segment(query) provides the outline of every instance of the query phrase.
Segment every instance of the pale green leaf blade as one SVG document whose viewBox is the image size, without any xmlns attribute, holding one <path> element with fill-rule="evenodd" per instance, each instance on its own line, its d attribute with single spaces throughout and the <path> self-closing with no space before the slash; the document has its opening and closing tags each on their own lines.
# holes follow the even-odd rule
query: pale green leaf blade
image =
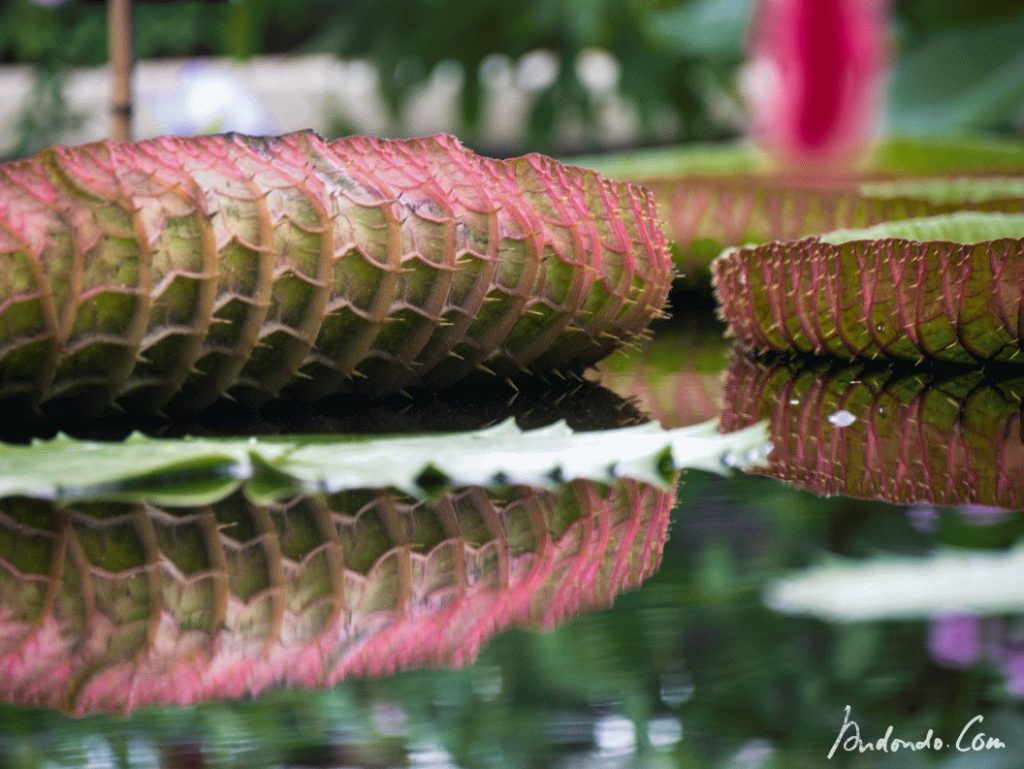
<svg viewBox="0 0 1024 769">
<path fill-rule="evenodd" d="M 1015 198 L 1024 198 L 1024 176 L 964 176 L 910 177 L 898 179 L 867 181 L 860 184 L 858 189 L 861 194 L 870 198 L 892 199 L 905 198 L 924 200 L 939 206 L 950 205 L 968 206 L 972 204 Z"/>
<path fill-rule="evenodd" d="M 137 435 L 119 444 L 75 440 L 64 436 L 26 446 L 0 445 L 0 497 L 21 496 L 52 500 L 77 499 L 143 500 L 177 507 L 214 502 L 242 485 L 252 498 L 265 501 L 304 491 L 337 491 L 362 488 L 393 488 L 423 498 L 446 486 L 500 487 L 518 485 L 546 488 L 574 479 L 610 482 L 624 476 L 666 487 L 676 469 L 695 468 L 719 472 L 760 463 L 770 449 L 763 423 L 732 434 L 719 434 L 713 423 L 679 430 L 665 430 L 656 424 L 576 434 L 564 422 L 525 432 L 510 420 L 486 429 L 452 434 L 375 437 L 357 436 L 323 436 L 237 439 L 152 439 Z"/>
<path fill-rule="evenodd" d="M 856 621 L 914 617 L 926 617 L 955 612 L 990 614 L 1024 611 L 1024 548 L 1018 547 L 1009 551 L 991 552 L 942 551 L 923 558 L 887 558 L 864 562 L 841 561 L 816 567 L 802 573 L 775 582 L 766 590 L 765 601 L 772 609 L 791 614 L 807 614 L 835 621 Z"/>
<path fill-rule="evenodd" d="M 825 243 L 840 244 L 857 241 L 876 241 L 886 239 L 896 239 L 918 241 L 941 241 L 965 244 L 971 244 L 1004 239 L 1024 239 L 1024 214 L 985 213 L 970 211 L 963 212 L 887 222 L 863 228 L 835 230 L 821 235 L 820 240 Z"/>
</svg>

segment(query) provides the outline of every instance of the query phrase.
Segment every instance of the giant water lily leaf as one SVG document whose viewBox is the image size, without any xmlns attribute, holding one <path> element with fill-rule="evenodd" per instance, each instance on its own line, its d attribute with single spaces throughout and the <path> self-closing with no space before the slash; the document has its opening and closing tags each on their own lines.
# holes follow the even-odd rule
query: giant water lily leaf
<svg viewBox="0 0 1024 769">
<path fill-rule="evenodd" d="M 1021 301 L 1024 284 L 1024 215 L 962 212 L 835 232 L 802 240 L 726 250 L 713 264 L 714 282 L 723 318 L 738 341 L 751 348 L 856 358 L 891 358 L 919 361 L 928 359 L 966 364 L 988 361 L 1024 363 Z"/>
<path fill-rule="evenodd" d="M 493 379 L 581 370 L 638 334 L 661 312 L 673 268 L 651 193 L 634 183 L 608 181 L 592 171 L 567 167 L 539 155 L 499 161 L 479 157 L 446 135 L 397 142 L 354 136 L 327 142 L 310 131 L 279 137 L 212 136 L 158 138 L 135 143 L 57 147 L 0 167 L 0 396 L 36 407 L 48 401 L 70 401 L 95 412 L 113 405 L 156 412 L 169 402 L 198 410 L 225 394 L 255 404 L 283 394 L 309 399 L 354 390 L 377 396 L 415 386 L 439 388 L 466 377 Z"/>
<path fill-rule="evenodd" d="M 857 186 L 859 193 L 868 198 L 897 199 L 920 199 L 936 205 L 957 205 L 965 208 L 971 205 L 1024 197 L 1024 176 L 951 176 L 940 177 L 901 178 L 860 182 Z"/>
<path fill-rule="evenodd" d="M 79 714 L 129 710 L 154 703 L 182 705 L 250 695 L 275 684 L 324 689 L 352 676 L 379 676 L 406 668 L 466 665 L 492 635 L 509 626 L 550 627 L 582 611 L 607 607 L 619 592 L 636 587 L 659 567 L 674 496 L 673 490 L 622 479 L 607 487 L 581 481 L 541 490 L 518 487 L 497 493 L 475 487 L 446 492 L 427 503 L 388 491 L 306 495 L 280 504 L 257 504 L 237 493 L 207 507 L 168 510 L 135 503 L 83 502 L 68 504 L 22 499 L 0 499 L 0 692 L 0 700 Z"/>
<path fill-rule="evenodd" d="M 661 213 L 668 226 L 675 260 L 684 274 L 690 274 L 690 283 L 707 281 L 709 263 L 723 248 L 750 243 L 794 240 L 843 227 L 860 227 L 897 220 L 954 212 L 963 209 L 1002 212 L 1024 212 L 1024 177 L 990 176 L 971 177 L 957 176 L 899 179 L 854 176 L 821 181 L 781 176 L 763 177 L 756 175 L 709 175 L 648 182 L 661 202 Z"/>
<path fill-rule="evenodd" d="M 932 616 L 954 613 L 994 614 L 1024 611 L 1024 548 L 996 552 L 940 551 L 926 557 L 909 558 L 891 557 L 874 559 L 866 562 L 835 561 L 774 583 L 766 590 L 765 599 L 769 606 L 782 612 L 808 614 L 831 620 L 847 621 Z"/>
<path fill-rule="evenodd" d="M 868 175 L 952 175 L 968 173 L 1024 173 L 1024 142 L 1012 139 L 986 138 L 952 138 L 917 136 L 893 136 L 882 139 L 871 148 L 859 171 Z M 718 175 L 726 176 L 740 174 L 769 177 L 775 173 L 768 155 L 749 142 L 689 144 L 674 147 L 632 151 L 625 153 L 573 158 L 574 163 L 596 170 L 605 175 L 636 180 L 648 180 Z"/>
<path fill-rule="evenodd" d="M 818 239 L 823 243 L 837 245 L 866 241 L 899 240 L 922 242 L 947 242 L 960 245 L 975 245 L 997 240 L 1024 240 L 1024 215 L 992 213 L 980 213 L 965 211 L 943 216 L 923 217 L 877 224 L 869 227 L 841 229 L 821 234 Z"/>
<path fill-rule="evenodd" d="M 655 191 L 662 219 L 667 226 L 675 260 L 681 272 L 681 284 L 706 287 L 709 263 L 723 248 L 750 243 L 793 240 L 844 227 L 860 227 L 888 221 L 946 213 L 961 209 L 1024 212 L 1024 143 L 1007 142 L 889 139 L 876 146 L 864 164 L 846 175 L 824 178 L 790 174 L 772 166 L 767 157 L 748 145 L 712 145 L 582 160 L 594 167 L 642 181 Z"/>
<path fill-rule="evenodd" d="M 324 436 L 232 439 L 155 439 L 136 434 L 121 443 L 76 440 L 63 436 L 25 446 L 0 446 L 0 498 L 18 496 L 54 500 L 78 499 L 145 500 L 167 505 L 190 506 L 220 500 L 241 486 L 253 499 L 272 500 L 310 490 L 334 492 L 359 488 L 391 488 L 422 497 L 445 487 L 476 485 L 490 487 L 521 485 L 548 488 L 566 480 L 581 479 L 609 482 L 624 476 L 666 487 L 678 468 L 695 468 L 716 471 L 759 463 L 768 451 L 764 424 L 729 435 L 718 434 L 715 422 L 669 431 L 654 424 L 577 434 L 562 423 L 524 432 L 511 420 L 490 428 L 462 433 L 382 437 Z"/>
<path fill-rule="evenodd" d="M 839 494 L 905 504 L 921 502 L 943 505 L 975 504 L 1024 509 L 1024 412 L 1024 378 L 988 378 L 981 370 L 948 373 L 866 365 L 842 365 L 819 361 L 757 361 L 738 354 L 730 364 L 724 390 L 722 427 L 733 430 L 767 419 L 774 451 L 762 472 L 821 495 Z"/>
</svg>

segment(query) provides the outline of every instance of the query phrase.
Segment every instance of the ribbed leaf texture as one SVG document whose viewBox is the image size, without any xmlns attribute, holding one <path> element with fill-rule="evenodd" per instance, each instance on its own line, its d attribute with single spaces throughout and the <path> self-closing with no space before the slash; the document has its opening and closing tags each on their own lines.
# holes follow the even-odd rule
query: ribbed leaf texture
<svg viewBox="0 0 1024 769">
<path fill-rule="evenodd" d="M 70 507 L 12 497 L 0 505 L 0 698 L 20 705 L 56 708 L 75 714 L 126 710 L 153 704 L 189 704 L 256 693 L 274 684 L 326 688 L 349 676 L 377 676 L 412 667 L 465 665 L 494 633 L 513 625 L 549 627 L 581 611 L 609 605 L 618 592 L 638 585 L 659 567 L 674 492 L 621 480 L 608 488 L 578 481 L 551 491 L 513 490 L 502 496 L 472 487 L 448 493 L 429 504 L 397 495 L 355 491 L 331 496 L 314 495 L 267 506 L 254 505 L 239 494 L 208 507 L 169 511 L 142 504 L 80 503 Z"/>
<path fill-rule="evenodd" d="M 1024 509 L 1024 440 L 1021 404 L 1024 399 L 1024 379 L 988 380 L 980 370 L 951 375 L 920 370 L 909 371 L 877 366 L 757 361 L 737 354 L 729 367 L 724 394 L 722 429 L 735 429 L 767 418 L 774 450 L 767 465 L 756 471 L 794 483 L 819 495 L 839 494 L 900 504 L 927 503 L 947 506 L 973 504 Z"/>
<path fill-rule="evenodd" d="M 800 240 L 727 250 L 713 263 L 714 283 L 722 317 L 742 345 L 764 351 L 785 351 L 851 358 L 892 358 L 919 362 L 927 359 L 964 364 L 992 361 L 1022 363 L 1021 344 L 1024 339 L 1024 215 L 966 213 L 918 219 Z"/>
<path fill-rule="evenodd" d="M 255 403 L 285 393 L 310 398 L 353 389 L 377 395 L 415 385 L 439 387 L 471 374 L 501 377 L 582 369 L 641 331 L 661 309 L 672 277 L 670 259 L 650 192 L 536 155 L 505 161 L 480 158 L 446 135 L 398 142 L 356 136 L 329 143 L 309 131 L 270 139 L 232 135 L 51 148 L 29 159 L 0 166 L 0 396 L 24 399 L 29 405 L 69 398 L 96 412 L 111 404 L 154 410 L 170 402 L 197 410 L 224 394 Z"/>
</svg>

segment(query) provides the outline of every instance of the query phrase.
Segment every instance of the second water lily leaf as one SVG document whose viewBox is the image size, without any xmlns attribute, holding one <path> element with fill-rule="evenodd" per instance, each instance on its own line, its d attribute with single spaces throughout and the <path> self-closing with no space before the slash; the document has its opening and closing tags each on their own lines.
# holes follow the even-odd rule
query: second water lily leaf
<svg viewBox="0 0 1024 769">
<path fill-rule="evenodd" d="M 696 285 L 707 280 L 709 263 L 723 248 L 750 243 L 794 240 L 841 227 L 866 226 L 909 218 L 951 213 L 961 209 L 1014 213 L 1024 211 L 1024 178 L 999 176 L 949 176 L 918 178 L 853 177 L 821 182 L 801 178 L 739 174 L 735 175 L 705 175 L 668 180 L 652 180 L 646 183 L 655 191 L 672 241 L 674 257 L 687 283 Z"/>
<path fill-rule="evenodd" d="M 959 205 L 964 207 L 968 205 L 1011 200 L 1015 198 L 1024 199 L 1024 176 L 952 176 L 946 177 L 903 178 L 863 182 L 858 185 L 858 191 L 868 198 L 891 199 L 907 198 L 927 201 L 936 205 Z"/>
<path fill-rule="evenodd" d="M 1024 172 L 1024 142 L 1012 139 L 920 137 L 887 137 L 872 147 L 862 169 L 864 173 L 892 176 L 932 176 L 971 173 L 1010 174 Z M 573 159 L 580 165 L 592 168 L 606 175 L 637 180 L 680 178 L 701 175 L 727 175 L 746 174 L 763 177 L 771 175 L 771 158 L 751 142 L 720 142 L 716 143 L 690 143 L 672 147 L 641 150 Z"/>
<path fill-rule="evenodd" d="M 680 468 L 695 468 L 716 471 L 761 463 L 769 449 L 763 423 L 731 434 L 718 434 L 715 422 L 668 431 L 653 423 L 612 430 L 576 433 L 562 423 L 524 432 L 510 420 L 493 427 L 464 433 L 381 437 L 330 436 L 206 439 L 153 439 L 137 434 L 122 442 L 81 441 L 62 436 L 28 446 L 0 445 L 0 497 L 27 497 L 50 500 L 89 499 L 150 501 L 167 506 L 191 506 L 216 502 L 242 486 L 254 501 L 272 501 L 303 491 L 335 492 L 363 488 L 392 488 L 421 498 L 447 487 L 473 485 L 494 488 L 516 485 L 547 488 L 576 478 L 609 483 L 623 476 L 665 487 Z"/>
<path fill-rule="evenodd" d="M 841 227 L 860 227 L 888 221 L 947 213 L 962 209 L 1024 213 L 1024 143 L 977 140 L 950 140 L 889 138 L 875 146 L 863 165 L 846 173 L 826 178 L 784 172 L 751 145 L 736 144 L 688 146 L 676 149 L 643 151 L 580 161 L 603 172 L 640 181 L 655 191 L 661 216 L 667 227 L 682 285 L 700 288 L 707 286 L 709 262 L 724 248 L 750 243 L 794 240 Z"/>
<path fill-rule="evenodd" d="M 784 351 L 851 358 L 895 358 L 918 362 L 928 359 L 965 364 L 992 361 L 1024 363 L 1021 347 L 1024 336 L 1022 302 L 1024 283 L 1024 215 L 960 212 L 954 214 L 888 223 L 858 230 L 842 230 L 804 240 L 728 249 L 713 264 L 714 283 L 722 316 L 734 336 L 745 346 L 764 351 Z"/>
</svg>

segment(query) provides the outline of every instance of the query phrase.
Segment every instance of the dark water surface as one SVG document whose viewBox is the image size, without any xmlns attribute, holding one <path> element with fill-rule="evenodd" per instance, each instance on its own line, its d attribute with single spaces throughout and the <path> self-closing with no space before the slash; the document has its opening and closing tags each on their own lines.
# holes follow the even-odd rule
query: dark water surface
<svg viewBox="0 0 1024 769">
<path fill-rule="evenodd" d="M 670 427 L 718 417 L 730 429 L 768 418 L 776 450 L 766 475 L 724 478 L 686 473 L 673 494 L 627 481 L 609 489 L 577 482 L 554 493 L 459 491 L 427 504 L 371 493 L 310 497 L 263 509 L 235 498 L 186 514 L 112 505 L 56 510 L 37 504 L 7 506 L 0 525 L 0 768 L 67 767 L 731 767 L 1024 767 L 1024 516 L 1023 380 L 1005 372 L 939 371 L 787 361 L 754 361 L 732 351 L 716 326 L 676 319 L 639 352 L 613 357 L 589 383 L 567 382 L 513 391 L 371 405 L 336 402 L 313 409 L 278 406 L 193 420 L 167 419 L 140 425 L 151 433 L 465 429 L 513 415 L 527 426 L 564 418 L 582 430 L 655 419 Z M 53 424 L 7 425 L 7 440 L 52 431 Z M 155 557 L 167 564 L 157 588 L 144 565 Z M 107 428 L 113 437 L 135 426 L 127 420 Z M 64 561 L 77 564 L 72 577 L 53 568 Z"/>
</svg>

